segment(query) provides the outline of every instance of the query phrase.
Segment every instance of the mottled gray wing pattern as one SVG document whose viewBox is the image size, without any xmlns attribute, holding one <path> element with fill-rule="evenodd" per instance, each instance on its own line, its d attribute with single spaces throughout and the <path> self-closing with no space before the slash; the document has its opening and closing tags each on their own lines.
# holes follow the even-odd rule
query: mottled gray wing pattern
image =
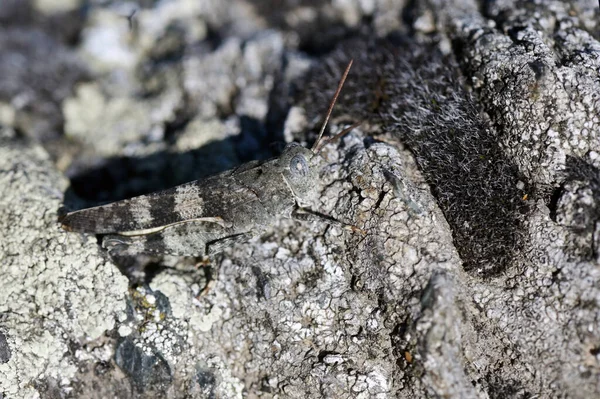
<svg viewBox="0 0 600 399">
<path fill-rule="evenodd" d="M 229 171 L 218 175 L 181 185 L 173 188 L 112 203 L 69 213 L 62 217 L 60 221 L 66 230 L 102 234 L 143 230 L 156 228 L 199 218 L 217 217 L 222 218 L 240 205 L 250 203 L 258 200 L 256 194 L 231 177 L 233 172 Z"/>
</svg>

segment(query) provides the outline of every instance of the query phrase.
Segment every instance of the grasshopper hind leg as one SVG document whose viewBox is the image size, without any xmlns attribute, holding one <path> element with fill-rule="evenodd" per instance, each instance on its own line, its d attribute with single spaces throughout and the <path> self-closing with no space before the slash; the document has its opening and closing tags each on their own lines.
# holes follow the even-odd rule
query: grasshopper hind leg
<svg viewBox="0 0 600 399">
<path fill-rule="evenodd" d="M 192 256 L 196 257 L 213 255 L 238 242 L 246 241 L 253 235 L 248 232 L 233 234 L 224 225 L 211 221 L 184 223 L 166 227 L 162 230 L 148 234 L 132 235 L 106 235 L 103 240 L 103 247 L 108 249 L 110 256 L 134 256 L 144 254 L 150 255 L 165 254 L 180 256 Z"/>
<path fill-rule="evenodd" d="M 120 256 L 132 257 L 140 255 L 163 255 L 194 256 L 204 256 L 204 244 L 196 245 L 189 245 L 184 241 L 179 243 L 177 249 L 169 248 L 166 244 L 165 237 L 161 234 L 153 234 L 149 235 L 128 237 L 130 236 L 112 235 L 105 236 L 101 245 L 108 251 L 111 256 Z M 177 237 L 181 241 L 182 237 Z"/>
<path fill-rule="evenodd" d="M 244 242 L 252 237 L 252 233 L 242 233 L 218 238 L 207 242 L 205 237 L 202 237 L 197 234 L 182 235 L 174 232 L 166 230 L 162 232 L 143 236 L 135 236 L 131 237 L 118 235 L 109 235 L 103 238 L 103 247 L 108 250 L 110 256 L 134 256 L 139 255 L 166 254 L 180 256 L 212 256 L 222 251 L 226 248 L 236 243 Z"/>
<path fill-rule="evenodd" d="M 206 255 L 206 243 L 210 238 L 214 236 L 214 229 L 206 229 L 205 226 L 190 223 L 173 226 L 152 234 L 134 236 L 112 235 L 105 236 L 103 240 L 103 247 L 106 248 L 111 256 L 134 256 L 143 254 L 152 255 L 161 255 L 166 254 L 180 256 L 202 256 Z"/>
<path fill-rule="evenodd" d="M 234 244 L 243 242 L 247 241 L 252 237 L 252 233 L 241 233 L 221 238 L 207 243 L 206 246 L 206 255 L 211 256 L 222 251 L 226 248 Z"/>
<path fill-rule="evenodd" d="M 142 240 L 136 240 L 130 237 L 127 237 L 115 235 L 110 235 L 103 238 L 102 243 L 103 248 L 107 249 L 111 257 L 130 257 L 142 254 L 147 253 L 144 249 L 144 244 Z"/>
</svg>

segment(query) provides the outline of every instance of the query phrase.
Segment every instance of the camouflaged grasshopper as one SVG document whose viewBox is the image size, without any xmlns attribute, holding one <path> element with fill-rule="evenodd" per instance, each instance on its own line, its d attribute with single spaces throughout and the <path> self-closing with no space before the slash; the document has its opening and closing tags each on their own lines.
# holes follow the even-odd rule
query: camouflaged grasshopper
<svg viewBox="0 0 600 399">
<path fill-rule="evenodd" d="M 337 88 L 314 146 L 310 149 L 294 143 L 288 144 L 280 156 L 263 162 L 250 162 L 228 171 L 162 191 L 91 208 L 71 212 L 58 219 L 65 230 L 108 235 L 103 238 L 103 247 L 108 249 L 111 255 L 168 254 L 183 256 L 198 256 L 211 255 L 236 242 L 245 240 L 264 231 L 278 216 L 293 217 L 303 220 L 312 220 L 323 216 L 303 209 L 302 204 L 315 197 L 320 163 L 322 159 L 319 153 L 325 144 L 338 138 L 350 131 L 357 123 L 328 139 L 323 138 L 323 134 L 352 63 L 350 60 Z M 341 224 L 353 230 L 360 230 L 354 227 Z M 326 222 L 342 224 L 331 219 Z"/>
</svg>

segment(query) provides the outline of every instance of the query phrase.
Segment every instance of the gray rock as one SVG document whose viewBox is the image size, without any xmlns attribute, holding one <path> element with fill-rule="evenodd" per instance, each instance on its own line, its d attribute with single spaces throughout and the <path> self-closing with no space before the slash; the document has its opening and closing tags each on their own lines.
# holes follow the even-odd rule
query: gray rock
<svg viewBox="0 0 600 399">
<path fill-rule="evenodd" d="M 115 362 L 132 380 L 137 390 L 148 394 L 153 393 L 156 395 L 164 394 L 171 382 L 172 378 L 170 368 L 166 361 L 159 355 L 155 354 L 146 354 L 144 350 L 136 345 L 131 339 L 127 338 L 117 345 L 115 353 Z"/>
<path fill-rule="evenodd" d="M 215 376 L 212 371 L 203 369 L 199 369 L 196 375 L 196 379 L 201 391 L 203 396 L 210 399 L 215 398 L 215 388 L 217 381 Z"/>
<path fill-rule="evenodd" d="M 0 102 L 9 104 L 14 108 L 15 116 L 14 126 L 31 138 L 46 141 L 56 140 L 60 133 L 63 117 L 60 111 L 61 102 L 70 95 L 75 84 L 86 78 L 87 74 L 83 65 L 68 48 L 40 28 L 14 27 L 3 27 L 0 33 L 0 51 L 3 55 L 0 59 Z"/>
<path fill-rule="evenodd" d="M 50 149 L 71 179 L 71 190 L 42 147 L 23 138 L 24 129 L 2 129 L 0 148 L 0 331 L 0 397 L 140 397 L 196 398 L 260 396 L 269 397 L 448 398 L 549 397 L 587 398 L 599 396 L 600 198 L 597 77 L 596 3 L 434 2 L 276 2 L 219 2 L 172 1 L 140 7 L 137 28 L 129 32 L 118 3 L 91 7 L 78 48 L 62 50 L 77 52 L 85 66 L 100 73 L 74 93 L 59 90 L 62 105 L 56 118 L 65 118 L 67 140 Z M 322 151 L 326 159 L 311 208 L 366 231 L 353 233 L 332 225 L 279 219 L 266 234 L 234 245 L 210 260 L 161 257 L 138 259 L 117 269 L 93 237 L 61 231 L 56 222 L 58 208 L 114 199 L 166 187 L 277 153 L 269 144 L 286 139 L 311 144 L 346 62 L 353 57 L 355 62 L 328 129 L 333 133 L 360 119 L 364 124 Z M 19 111 L 11 101 L 0 106 L 0 124 L 10 122 Z M 26 49 L 35 35 L 21 26 Z M 46 101 L 31 84 L 34 102 Z"/>
<path fill-rule="evenodd" d="M 6 363 L 10 360 L 11 356 L 11 351 L 7 341 L 6 336 L 4 333 L 0 332 L 0 363 Z"/>
</svg>

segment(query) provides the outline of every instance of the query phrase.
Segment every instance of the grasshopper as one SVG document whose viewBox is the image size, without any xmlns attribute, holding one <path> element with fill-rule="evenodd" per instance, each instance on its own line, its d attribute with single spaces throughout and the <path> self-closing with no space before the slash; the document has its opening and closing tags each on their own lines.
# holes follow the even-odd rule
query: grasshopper
<svg viewBox="0 0 600 399">
<path fill-rule="evenodd" d="M 321 218 L 330 223 L 337 223 L 354 230 L 361 230 L 353 226 L 348 226 L 302 207 L 315 197 L 320 166 L 322 159 L 320 152 L 326 143 L 339 138 L 358 125 L 357 123 L 329 138 L 322 137 L 335 104 L 352 65 L 351 60 L 345 70 L 332 100 L 315 144 L 309 149 L 295 143 L 288 144 L 280 156 L 263 162 L 254 161 L 216 175 L 157 192 L 65 214 L 58 219 L 65 230 L 105 235 L 102 244 L 111 255 L 164 254 L 183 256 L 209 256 L 236 242 L 244 241 L 263 232 L 280 216 L 309 220 Z"/>
</svg>

